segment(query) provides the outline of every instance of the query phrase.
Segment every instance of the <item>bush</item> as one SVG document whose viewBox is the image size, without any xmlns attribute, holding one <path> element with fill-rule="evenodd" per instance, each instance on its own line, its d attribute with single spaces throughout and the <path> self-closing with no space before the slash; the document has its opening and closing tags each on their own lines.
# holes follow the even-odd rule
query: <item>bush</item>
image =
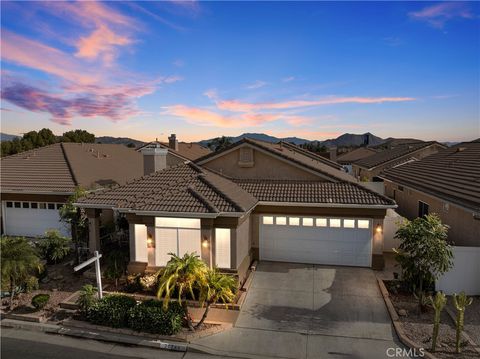
<svg viewBox="0 0 480 359">
<path fill-rule="evenodd" d="M 50 298 L 50 295 L 48 294 L 38 294 L 33 297 L 31 303 L 37 310 L 40 310 L 44 308 L 48 302 Z"/>
<path fill-rule="evenodd" d="M 130 309 L 136 305 L 136 301 L 135 299 L 125 295 L 109 295 L 99 300 L 91 306 L 87 313 L 87 317 L 89 321 L 95 324 L 113 327 L 126 327 L 128 324 L 128 314 Z"/>
<path fill-rule="evenodd" d="M 130 309 L 128 321 L 129 327 L 134 330 L 163 335 L 170 335 L 178 333 L 182 327 L 184 311 L 178 302 L 170 302 L 168 309 L 163 309 L 163 302 L 155 300 L 148 300 Z"/>
<path fill-rule="evenodd" d="M 80 294 L 76 302 L 76 303 L 79 307 L 80 312 L 85 315 L 87 315 L 91 307 L 95 304 L 97 300 L 96 296 L 97 292 L 97 288 L 89 284 L 83 286 L 80 292 Z"/>
<path fill-rule="evenodd" d="M 59 231 L 55 230 L 51 230 L 46 232 L 44 237 L 40 241 L 38 244 L 41 253 L 48 263 L 56 263 L 66 257 L 69 253 L 71 249 L 71 239 L 60 235 Z"/>
</svg>

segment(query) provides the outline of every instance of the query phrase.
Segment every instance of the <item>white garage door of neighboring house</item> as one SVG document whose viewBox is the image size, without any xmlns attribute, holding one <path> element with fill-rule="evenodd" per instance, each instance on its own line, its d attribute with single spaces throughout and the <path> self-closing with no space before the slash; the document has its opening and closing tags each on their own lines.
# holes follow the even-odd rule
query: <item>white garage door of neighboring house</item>
<svg viewBox="0 0 480 359">
<path fill-rule="evenodd" d="M 4 231 L 6 235 L 25 236 L 30 237 L 43 236 L 46 230 L 55 229 L 59 230 L 62 235 L 70 236 L 70 232 L 65 223 L 61 222 L 58 209 L 64 204 L 60 203 L 26 202 L 4 201 L 2 204 L 3 205 Z"/>
<path fill-rule="evenodd" d="M 259 250 L 260 259 L 264 260 L 319 264 L 356 266 L 371 267 L 372 247 L 371 241 L 372 237 L 371 219 L 333 218 L 305 217 L 280 215 L 265 215 L 260 217 Z"/>
</svg>

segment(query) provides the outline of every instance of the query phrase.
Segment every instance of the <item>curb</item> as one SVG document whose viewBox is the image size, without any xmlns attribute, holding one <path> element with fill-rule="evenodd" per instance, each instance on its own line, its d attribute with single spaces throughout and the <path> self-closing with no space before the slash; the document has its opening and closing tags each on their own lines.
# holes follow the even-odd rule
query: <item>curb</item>
<svg viewBox="0 0 480 359">
<path fill-rule="evenodd" d="M 424 353 L 423 357 L 430 359 L 437 359 L 439 358 L 426 350 L 426 348 L 408 338 L 406 335 L 397 313 L 389 297 L 388 291 L 384 284 L 382 279 L 377 278 L 377 282 L 381 293 L 385 303 L 393 324 L 394 328 L 399 339 L 405 346 L 414 350 L 418 350 L 422 349 L 423 353 Z"/>
</svg>

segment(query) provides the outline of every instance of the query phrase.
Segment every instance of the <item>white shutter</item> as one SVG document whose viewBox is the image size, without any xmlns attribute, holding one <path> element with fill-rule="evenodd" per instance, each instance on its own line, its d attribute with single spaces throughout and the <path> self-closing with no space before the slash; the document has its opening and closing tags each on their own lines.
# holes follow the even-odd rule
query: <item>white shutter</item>
<svg viewBox="0 0 480 359">
<path fill-rule="evenodd" d="M 165 266 L 168 261 L 169 261 L 171 256 L 168 253 L 178 254 L 177 241 L 177 229 L 172 229 L 156 228 L 155 233 L 155 242 L 156 240 L 155 249 L 155 266 Z"/>
<path fill-rule="evenodd" d="M 231 268 L 231 254 L 230 229 L 226 228 L 215 228 L 215 253 L 216 265 L 220 268 Z"/>
<path fill-rule="evenodd" d="M 201 245 L 200 230 L 194 229 L 178 229 L 178 239 L 179 251 L 178 255 L 181 257 L 186 253 L 195 253 L 200 256 L 201 254 Z"/>
</svg>

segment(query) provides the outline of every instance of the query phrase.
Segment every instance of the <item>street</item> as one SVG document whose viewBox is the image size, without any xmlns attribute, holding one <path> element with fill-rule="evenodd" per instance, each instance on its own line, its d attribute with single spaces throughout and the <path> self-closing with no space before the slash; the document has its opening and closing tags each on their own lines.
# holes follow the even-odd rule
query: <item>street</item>
<svg viewBox="0 0 480 359">
<path fill-rule="evenodd" d="M 66 358 L 71 359 L 105 359 L 122 358 L 191 359 L 197 359 L 222 358 L 217 356 L 193 353 L 184 353 L 121 345 L 101 342 L 92 340 L 78 339 L 59 335 L 28 331 L 17 329 L 2 328 L 1 333 L 1 359 L 62 359 Z"/>
</svg>

